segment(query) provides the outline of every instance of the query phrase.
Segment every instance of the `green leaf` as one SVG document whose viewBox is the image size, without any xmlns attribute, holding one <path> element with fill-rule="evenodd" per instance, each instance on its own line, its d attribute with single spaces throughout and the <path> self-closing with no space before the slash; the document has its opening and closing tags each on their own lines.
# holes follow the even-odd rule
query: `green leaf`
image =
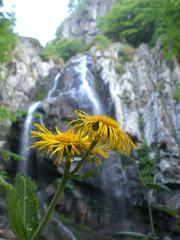
<svg viewBox="0 0 180 240">
<path fill-rule="evenodd" d="M 9 223 L 13 232 L 15 233 L 18 238 L 18 239 L 25 240 L 27 239 L 26 231 L 25 227 L 23 223 L 22 214 L 22 208 L 21 203 L 18 198 L 18 194 L 16 189 L 14 188 L 8 191 L 7 200 L 7 205 L 8 213 Z"/>
<path fill-rule="evenodd" d="M 175 228 L 176 231 L 180 231 L 180 225 L 177 225 Z"/>
<path fill-rule="evenodd" d="M 73 175 L 72 178 L 76 180 L 84 180 L 88 178 L 94 177 L 99 175 L 98 171 L 96 170 L 88 170 L 83 173 L 84 174 L 78 175 Z"/>
<path fill-rule="evenodd" d="M 12 190 L 13 188 L 14 187 L 5 180 L 7 178 L 3 175 L 5 174 L 0 174 L 0 185 L 1 185 L 7 190 Z"/>
<path fill-rule="evenodd" d="M 166 213 L 173 217 L 178 218 L 179 217 L 178 212 L 179 211 L 175 208 L 171 208 L 161 204 L 152 204 L 152 207 L 156 209 Z"/>
<path fill-rule="evenodd" d="M 158 191 L 165 191 L 171 193 L 172 193 L 171 189 L 164 185 L 159 183 L 148 183 L 144 185 L 146 186 L 144 187 L 150 188 L 148 189 L 152 189 Z"/>
<path fill-rule="evenodd" d="M 36 229 L 38 225 L 38 204 L 36 196 L 36 192 L 37 188 L 35 183 L 28 177 L 24 174 L 21 173 L 16 175 L 15 185 L 14 189 L 10 189 L 8 192 L 8 199 L 7 197 L 8 205 L 8 212 L 10 224 L 13 230 L 16 234 L 18 238 L 22 240 L 25 239 L 29 239 L 32 235 Z M 16 208 L 14 205 L 16 202 Z"/>
<path fill-rule="evenodd" d="M 119 232 L 116 234 L 116 238 L 119 237 L 119 239 L 127 238 L 130 239 L 134 240 L 132 239 L 139 240 L 152 240 L 152 238 L 150 236 L 135 232 L 130 232 L 126 231 L 128 232 Z"/>
</svg>

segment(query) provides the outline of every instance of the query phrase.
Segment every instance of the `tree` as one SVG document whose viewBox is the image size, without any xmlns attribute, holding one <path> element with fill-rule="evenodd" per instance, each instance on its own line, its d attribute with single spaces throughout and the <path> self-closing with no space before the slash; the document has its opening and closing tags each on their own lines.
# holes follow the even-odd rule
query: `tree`
<svg viewBox="0 0 180 240">
<path fill-rule="evenodd" d="M 174 0 L 117 0 L 111 11 L 104 17 L 100 20 L 99 25 L 102 32 L 111 38 L 122 42 L 126 42 L 131 44 L 136 47 L 143 42 L 153 45 L 156 43 L 157 39 L 161 39 L 162 44 L 162 48 L 168 57 L 176 56 L 180 59 L 180 36 L 179 32 L 180 26 L 180 1 Z"/>
<path fill-rule="evenodd" d="M 11 13 L 3 12 L 2 10 L 3 4 L 3 0 L 0 0 L 0 63 L 6 62 L 10 60 L 11 58 L 11 53 L 14 47 L 16 42 L 16 38 L 14 32 L 13 34 L 14 20 L 14 15 Z"/>
</svg>

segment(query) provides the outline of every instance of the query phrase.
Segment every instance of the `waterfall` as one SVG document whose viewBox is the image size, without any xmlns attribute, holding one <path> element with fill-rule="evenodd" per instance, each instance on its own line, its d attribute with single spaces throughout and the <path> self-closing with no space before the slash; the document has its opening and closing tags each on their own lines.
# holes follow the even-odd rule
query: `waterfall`
<svg viewBox="0 0 180 240">
<path fill-rule="evenodd" d="M 20 154 L 23 158 L 24 159 L 20 162 L 19 169 L 21 171 L 22 171 L 26 172 L 27 170 L 28 159 L 30 151 L 29 146 L 29 135 L 32 124 L 34 118 L 34 114 L 40 105 L 41 103 L 41 101 L 40 101 L 33 103 L 29 108 L 28 113 L 25 120 L 22 133 L 21 141 L 21 145 Z"/>
<path fill-rule="evenodd" d="M 102 112 L 102 108 L 97 95 L 94 89 L 92 80 L 92 76 L 90 71 L 88 68 L 88 56 L 86 55 L 80 57 L 73 62 L 77 64 L 74 70 L 78 73 L 80 77 L 81 83 L 79 87 L 79 92 L 78 90 L 79 97 L 81 97 L 83 101 L 86 101 L 87 99 L 91 102 L 93 109 L 93 114 L 101 114 Z"/>
<path fill-rule="evenodd" d="M 29 106 L 28 113 L 24 122 L 24 124 L 22 132 L 21 139 L 20 154 L 23 158 L 19 165 L 18 170 L 21 171 L 27 172 L 28 170 L 28 160 L 30 153 L 29 145 L 30 143 L 30 133 L 34 118 L 34 114 L 41 104 L 41 101 L 38 101 Z M 52 87 L 48 93 L 47 95 L 47 99 L 50 99 L 55 91 L 57 87 L 58 80 L 60 76 L 60 73 L 59 73 L 55 76 Z M 39 119 L 40 123 L 43 123 L 43 119 L 41 115 Z"/>
<path fill-rule="evenodd" d="M 54 79 L 53 86 L 48 93 L 47 98 L 48 99 L 50 99 L 55 91 L 57 87 L 58 81 L 61 74 L 62 73 L 58 73 L 55 77 Z"/>
</svg>

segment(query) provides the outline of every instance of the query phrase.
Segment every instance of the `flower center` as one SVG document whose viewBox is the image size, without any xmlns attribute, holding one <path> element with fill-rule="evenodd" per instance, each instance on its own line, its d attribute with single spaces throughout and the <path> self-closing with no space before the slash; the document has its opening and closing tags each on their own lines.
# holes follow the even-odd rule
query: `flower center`
<svg viewBox="0 0 180 240">
<path fill-rule="evenodd" d="M 65 133 L 60 133 L 56 135 L 55 134 L 55 139 L 61 142 L 69 144 L 73 143 L 71 144 L 76 144 L 80 143 L 80 139 L 78 135 L 72 133 L 68 133 L 69 132 Z"/>
</svg>

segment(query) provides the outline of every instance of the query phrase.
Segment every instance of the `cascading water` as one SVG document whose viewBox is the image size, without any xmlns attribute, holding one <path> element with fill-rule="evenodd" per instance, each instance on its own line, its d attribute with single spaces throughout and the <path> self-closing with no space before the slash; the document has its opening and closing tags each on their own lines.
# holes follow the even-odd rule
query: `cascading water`
<svg viewBox="0 0 180 240">
<path fill-rule="evenodd" d="M 34 103 L 29 107 L 27 116 L 26 117 L 24 124 L 23 129 L 21 140 L 21 143 L 20 154 L 23 158 L 24 160 L 21 161 L 18 170 L 21 171 L 28 173 L 28 169 L 30 152 L 29 146 L 30 142 L 30 130 L 31 130 L 34 118 L 34 114 L 40 106 L 42 102 L 40 101 Z M 73 234 L 57 217 L 53 216 L 53 220 L 61 231 L 64 233 L 65 239 L 72 240 L 76 240 L 75 236 Z M 53 85 L 49 92 L 48 93 L 46 98 L 49 99 L 51 98 L 56 90 L 58 82 L 60 75 L 60 73 L 59 73 L 55 76 L 54 80 Z M 41 115 L 39 118 L 39 120 L 41 124 L 43 123 L 43 119 Z"/>
<path fill-rule="evenodd" d="M 41 103 L 41 101 L 40 101 L 33 103 L 29 108 L 28 113 L 26 117 L 26 119 L 24 123 L 22 135 L 21 141 L 21 145 L 20 154 L 23 158 L 24 159 L 20 162 L 19 169 L 21 171 L 27 172 L 28 160 L 27 162 L 29 155 L 30 151 L 29 146 L 29 133 L 32 126 L 33 118 L 34 118 L 34 114 L 40 105 Z"/>
<path fill-rule="evenodd" d="M 79 98 L 82 98 L 82 102 L 86 100 L 88 97 L 88 99 L 92 105 L 93 113 L 94 114 L 101 114 L 102 112 L 102 108 L 97 95 L 93 87 L 93 85 L 91 73 L 89 69 L 88 68 L 88 56 L 86 55 L 80 57 L 73 62 L 77 64 L 74 70 L 79 74 L 81 82 L 79 87 L 78 92 Z"/>
<path fill-rule="evenodd" d="M 47 98 L 48 99 L 50 99 L 55 91 L 56 91 L 57 86 L 59 78 L 60 78 L 61 73 L 57 73 L 56 77 L 55 75 L 53 86 L 48 93 Z"/>
<path fill-rule="evenodd" d="M 24 159 L 19 165 L 18 170 L 21 171 L 28 172 L 28 160 L 30 153 L 29 145 L 30 141 L 29 139 L 30 137 L 30 133 L 32 126 L 34 118 L 34 114 L 40 106 L 41 105 L 41 101 L 39 101 L 34 103 L 29 107 L 28 112 L 28 113 L 24 122 L 24 124 L 21 139 L 20 154 L 23 158 Z M 60 73 L 57 73 L 57 74 L 54 79 L 52 88 L 50 90 L 47 95 L 47 99 L 51 98 L 56 89 L 59 77 L 60 77 Z M 41 115 L 39 119 L 40 123 L 43 123 L 43 120 Z"/>
</svg>

